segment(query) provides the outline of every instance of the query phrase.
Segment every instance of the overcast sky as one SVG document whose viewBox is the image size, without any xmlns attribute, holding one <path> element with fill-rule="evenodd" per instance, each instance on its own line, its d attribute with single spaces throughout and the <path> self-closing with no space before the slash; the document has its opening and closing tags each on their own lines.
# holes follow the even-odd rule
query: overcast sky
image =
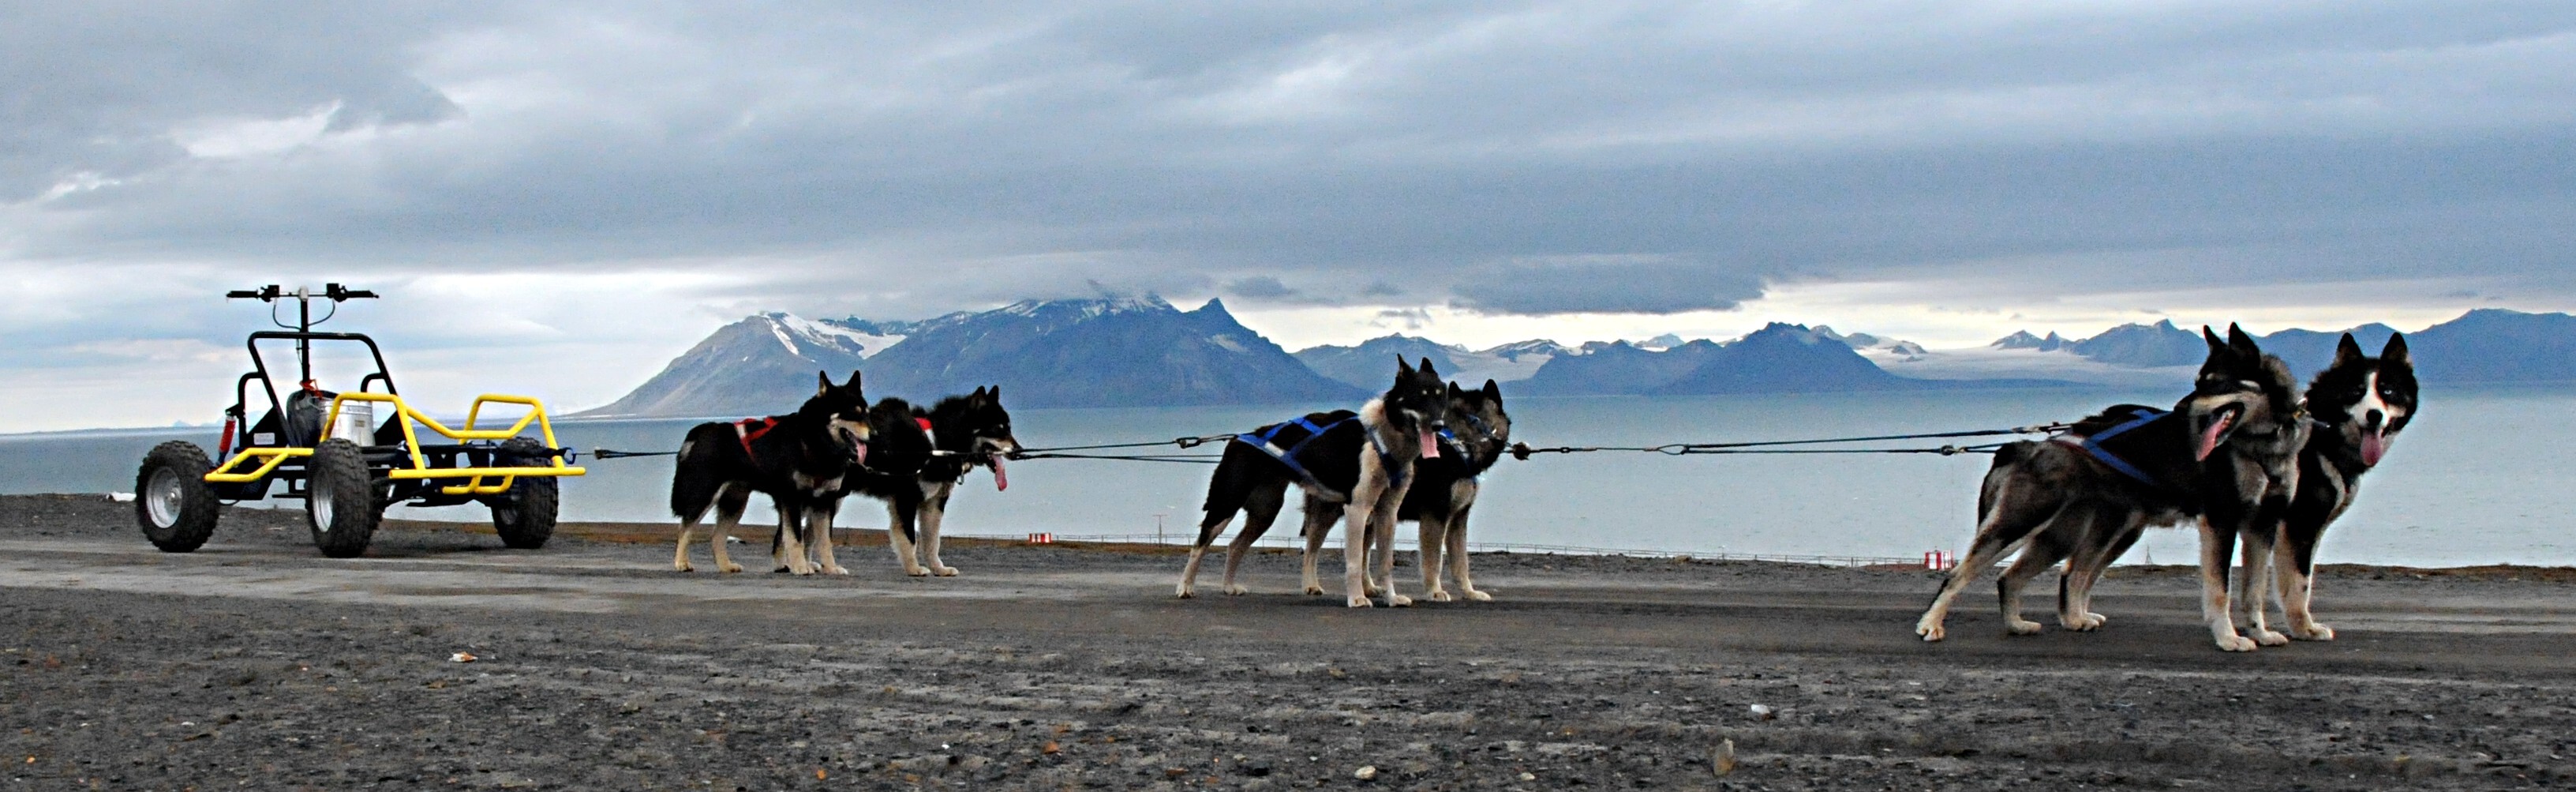
<svg viewBox="0 0 2576 792">
<path fill-rule="evenodd" d="M 2379 320 L 2411 330 L 2481 305 L 2559 311 L 2576 305 L 2576 2 L 2480 2 L 1330 3 L 541 3 L 0 3 L 0 271 L 7 274 L 0 431 L 214 420 L 260 308 L 217 299 L 228 287 L 342 281 L 387 292 L 334 325 L 387 340 L 408 392 L 455 400 L 483 390 L 530 391 L 573 409 L 614 399 L 722 322 L 759 310 L 908 319 L 1038 297 L 1154 291 L 1187 308 L 1213 296 L 1290 348 L 1405 331 L 1454 342 L 1736 334 L 1781 319 L 1966 347 L 2021 328 L 2084 335 L 2127 320 L 2331 328 Z"/>
</svg>

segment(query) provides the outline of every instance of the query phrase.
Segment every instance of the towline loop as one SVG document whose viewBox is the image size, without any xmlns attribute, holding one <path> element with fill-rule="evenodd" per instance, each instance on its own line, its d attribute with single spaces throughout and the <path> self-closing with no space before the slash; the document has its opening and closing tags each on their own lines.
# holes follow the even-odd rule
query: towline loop
<svg viewBox="0 0 2576 792">
<path fill-rule="evenodd" d="M 1507 451 L 1513 458 L 1525 461 L 1537 454 L 1569 454 L 1618 451 L 1657 453 L 1672 456 L 1733 454 L 1840 454 L 1873 453 L 1955 455 L 1993 453 L 2009 442 L 1900 448 L 1782 448 L 1795 446 L 2060 433 L 2072 426 L 2064 422 L 2007 428 L 1927 433 L 1719 443 L 1673 443 L 1651 446 L 1571 446 L 1537 447 L 1515 442 Z M 1220 454 L 1094 454 L 1069 452 L 1148 448 L 1166 446 L 1189 449 L 1213 442 L 1232 441 L 1237 434 L 1215 434 L 1151 441 L 1021 449 L 1005 455 L 1012 461 L 1040 459 L 1080 459 L 1198 464 L 1217 464 Z M 674 455 L 673 451 L 639 452 L 594 449 L 591 455 L 595 460 Z M 964 455 L 957 452 L 933 452 L 937 456 Z"/>
<path fill-rule="evenodd" d="M 1659 453 L 1672 456 L 1732 454 L 1839 454 L 1862 453 L 1936 454 L 1948 456 L 1966 453 L 1991 453 L 2009 443 L 2001 442 L 1967 445 L 1945 444 L 1937 447 L 1879 448 L 1792 449 L 1779 446 L 1820 445 L 1926 439 L 1940 439 L 2035 434 L 2054 434 L 2072 427 L 2062 422 L 2000 429 L 1789 440 L 1722 443 L 1675 443 L 1652 446 L 1577 446 L 1535 447 L 1516 442 L 1509 450 L 1514 458 L 1526 461 L 1534 454 L 1549 453 L 1567 454 L 1618 451 Z"/>
</svg>

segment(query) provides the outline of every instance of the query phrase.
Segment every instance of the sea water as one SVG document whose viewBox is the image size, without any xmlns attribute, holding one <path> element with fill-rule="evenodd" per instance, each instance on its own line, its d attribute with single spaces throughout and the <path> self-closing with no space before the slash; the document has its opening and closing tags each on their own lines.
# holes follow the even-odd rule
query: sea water
<svg viewBox="0 0 2576 792">
<path fill-rule="evenodd" d="M 1929 550 L 1959 551 L 1972 533 L 1975 490 L 1989 460 L 1983 455 L 1876 454 L 1685 456 L 1628 451 L 1544 455 L 1497 464 L 1472 517 L 1471 534 L 1480 545 L 1537 545 L 1735 555 L 1918 557 Z M 2425 408 L 2365 482 L 2357 505 L 2330 531 L 2321 553 L 2323 561 L 2413 565 L 2576 564 L 2576 517 L 2569 514 L 2576 470 L 2565 462 L 2576 441 L 2576 385 L 2436 389 L 2424 395 Z M 2171 394 L 2062 389 L 2002 389 L 1902 393 L 1511 399 L 1515 439 L 1537 446 L 1641 446 L 1680 442 L 1730 442 L 1999 428 L 2067 420 L 2120 401 L 2169 405 Z M 1196 531 L 1208 465 L 1086 460 L 1027 460 L 1010 464 L 1010 490 L 997 492 L 989 472 L 972 472 L 951 505 L 947 534 L 1020 537 L 1033 532 L 1184 541 Z M 560 422 L 560 444 L 583 450 L 588 476 L 563 480 L 563 520 L 668 522 L 669 457 L 592 460 L 589 449 L 670 450 L 694 420 Z M 156 442 L 184 438 L 212 448 L 212 429 L 163 429 L 0 436 L 0 492 L 131 492 L 138 460 Z M 1013 414 L 1020 441 L 1034 447 L 1156 440 L 1245 430 L 1300 414 L 1309 406 L 1017 410 Z M 2192 563 L 2196 555 L 2193 530 L 2155 530 L 2125 562 Z M 484 508 L 467 506 L 432 509 L 395 508 L 389 517 L 484 521 Z M 886 517 L 874 501 L 852 500 L 843 509 L 843 527 L 883 527 Z M 1270 536 L 1292 542 L 1298 517 L 1293 502 Z M 746 523 L 775 520 L 758 500 Z M 1921 447 L 1968 440 L 1889 444 Z"/>
</svg>

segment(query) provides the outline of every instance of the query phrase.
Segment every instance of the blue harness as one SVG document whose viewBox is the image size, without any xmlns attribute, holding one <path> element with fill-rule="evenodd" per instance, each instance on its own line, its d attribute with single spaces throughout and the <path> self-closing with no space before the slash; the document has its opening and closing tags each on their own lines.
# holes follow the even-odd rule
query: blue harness
<svg viewBox="0 0 2576 792">
<path fill-rule="evenodd" d="M 1347 502 L 1349 496 L 1325 485 L 1297 460 L 1297 454 L 1328 431 L 1360 420 L 1355 416 L 1320 425 L 1305 417 L 1301 416 L 1289 421 L 1271 425 L 1252 433 L 1239 434 L 1232 439 L 1261 451 L 1277 460 L 1298 477 L 1301 487 L 1335 502 Z M 1380 444 L 1375 432 L 1366 432 L 1371 449 L 1379 456 L 1383 469 L 1388 469 L 1391 483 L 1402 484 L 1410 468 L 1398 468 L 1396 457 Z M 1290 427 L 1301 428 L 1309 434 L 1282 449 L 1277 443 L 1278 436 Z M 1439 435 L 1455 444 L 1454 435 L 1443 429 Z"/>
<path fill-rule="evenodd" d="M 2100 445 L 2101 441 L 2111 438 L 2164 418 L 2170 415 L 2169 411 L 2147 409 L 2139 412 L 2130 420 L 2085 437 L 2078 446 L 2098 461 L 2118 472 L 2156 488 L 2163 489 L 2168 485 Z"/>
</svg>

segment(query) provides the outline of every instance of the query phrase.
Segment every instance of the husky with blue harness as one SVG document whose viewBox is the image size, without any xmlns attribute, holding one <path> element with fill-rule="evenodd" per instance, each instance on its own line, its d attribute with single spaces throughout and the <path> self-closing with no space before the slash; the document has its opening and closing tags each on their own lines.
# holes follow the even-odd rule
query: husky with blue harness
<svg viewBox="0 0 2576 792">
<path fill-rule="evenodd" d="M 1399 369 L 1389 390 L 1358 410 L 1317 413 L 1255 429 L 1228 442 L 1209 486 L 1200 531 L 1175 592 L 1182 598 L 1194 596 L 1194 581 L 1206 550 L 1241 511 L 1247 516 L 1244 528 L 1230 544 L 1223 589 L 1234 596 L 1248 592 L 1234 581 L 1241 560 L 1284 507 L 1286 487 L 1295 483 L 1305 494 L 1303 581 L 1305 594 L 1323 595 L 1317 568 L 1322 542 L 1337 517 L 1346 521 L 1344 590 L 1349 607 L 1370 607 L 1370 597 L 1383 594 L 1387 606 L 1409 606 L 1412 600 L 1392 590 L 1392 541 L 1394 522 L 1416 473 L 1417 460 L 1436 458 L 1441 452 L 1436 435 L 1447 427 L 1448 387 L 1426 358 L 1417 369 L 1398 358 Z M 1375 549 L 1375 574 L 1370 574 L 1369 551 Z"/>
<path fill-rule="evenodd" d="M 1436 602 L 1452 602 L 1453 596 L 1443 585 L 1442 574 L 1445 570 L 1457 585 L 1457 596 L 1474 601 L 1490 601 L 1493 596 L 1473 584 L 1466 545 L 1467 518 L 1481 490 L 1481 478 L 1509 449 L 1511 425 L 1498 384 L 1489 378 L 1480 390 L 1462 389 L 1454 382 L 1449 385 L 1450 428 L 1437 434 L 1443 450 L 1438 458 L 1417 461 L 1415 477 L 1402 503 L 1398 519 L 1416 521 L 1419 527 L 1419 562 L 1427 599 Z"/>
<path fill-rule="evenodd" d="M 1971 546 L 1915 628 L 1925 641 L 1943 640 L 1945 617 L 1956 596 L 1982 572 L 2019 546 L 2021 554 L 1998 580 L 1999 602 L 2009 634 L 2036 635 L 2042 625 L 2021 618 L 2020 594 L 2029 579 L 2065 560 L 2068 568 L 2060 578 L 2059 622 L 2068 631 L 2092 631 L 2108 620 L 2090 609 L 2090 590 L 2110 564 L 2138 540 L 2146 527 L 2177 524 L 2196 517 L 2202 522 L 2203 614 L 2220 649 L 2246 651 L 2258 643 L 2287 642 L 2263 626 L 2259 608 L 2251 618 L 2252 641 L 2237 634 L 2230 612 L 2229 555 L 2237 539 L 2245 540 L 2245 565 L 2234 585 L 2239 592 L 2260 592 L 2270 581 L 2268 570 L 2280 512 L 2297 485 L 2295 455 L 2306 434 L 2295 384 L 2279 358 L 2264 354 L 2242 330 L 2232 326 L 2226 342 L 2203 328 L 2210 351 L 2192 393 L 2167 411 L 2141 405 L 2118 405 L 2078 422 L 2066 434 L 2049 440 L 2013 443 L 2000 448 L 1980 491 L 1978 530 Z"/>
</svg>

